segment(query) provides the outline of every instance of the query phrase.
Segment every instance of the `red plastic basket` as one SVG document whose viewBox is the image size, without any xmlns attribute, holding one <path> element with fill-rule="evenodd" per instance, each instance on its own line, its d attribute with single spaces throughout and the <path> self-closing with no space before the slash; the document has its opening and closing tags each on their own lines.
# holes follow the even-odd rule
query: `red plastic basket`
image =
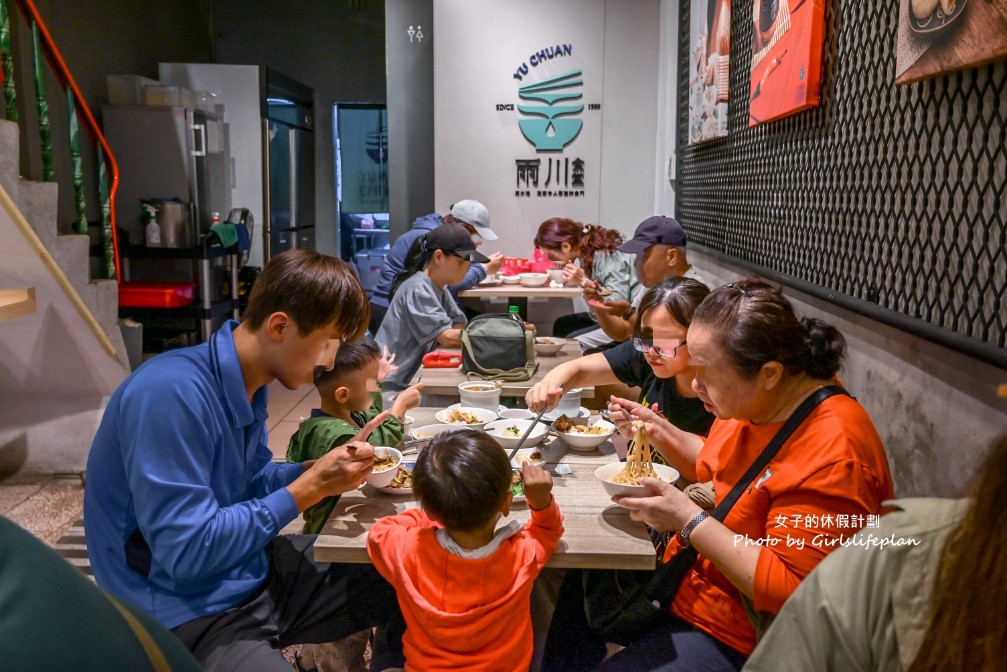
<svg viewBox="0 0 1007 672">
<path fill-rule="evenodd" d="M 137 308 L 176 308 L 190 305 L 193 301 L 194 283 L 140 282 L 120 282 L 119 287 L 119 306 Z"/>
</svg>

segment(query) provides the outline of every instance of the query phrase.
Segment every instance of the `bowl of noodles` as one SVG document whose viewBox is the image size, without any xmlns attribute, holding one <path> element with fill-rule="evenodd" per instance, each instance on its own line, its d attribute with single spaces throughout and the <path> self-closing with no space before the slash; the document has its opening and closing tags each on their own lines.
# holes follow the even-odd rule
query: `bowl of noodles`
<svg viewBox="0 0 1007 672">
<path fill-rule="evenodd" d="M 489 422 L 497 418 L 496 412 L 481 408 L 457 406 L 438 411 L 435 416 L 438 422 L 448 424 L 475 429 L 482 429 Z"/>
<path fill-rule="evenodd" d="M 532 423 L 532 420 L 524 419 L 500 419 L 487 423 L 484 427 L 484 431 L 491 436 L 506 450 L 510 450 L 516 447 L 521 438 Z M 537 422 L 523 445 L 525 447 L 531 447 L 537 445 L 548 434 L 549 428 L 546 423 Z"/>
<path fill-rule="evenodd" d="M 637 420 L 632 423 L 635 432 L 627 453 L 626 462 L 609 463 L 596 469 L 595 473 L 609 497 L 622 496 L 649 496 L 654 494 L 651 489 L 637 482 L 639 478 L 646 477 L 656 478 L 672 484 L 679 478 L 679 472 L 670 466 L 653 462 L 653 456 L 643 423 Z"/>
<path fill-rule="evenodd" d="M 628 482 L 626 474 L 622 473 L 627 464 L 620 462 L 604 464 L 595 470 L 595 476 L 601 483 L 609 497 L 628 495 L 637 497 L 654 495 L 654 493 L 650 488 L 636 483 L 634 479 Z M 675 483 L 679 477 L 679 472 L 672 467 L 662 464 L 651 464 L 655 477 L 669 483 Z"/>
<path fill-rule="evenodd" d="M 554 423 L 554 427 L 557 433 L 567 446 L 576 451 L 591 451 L 610 438 L 615 431 L 615 425 L 610 422 L 600 419 L 592 424 L 585 419 L 580 418 L 570 419 L 562 414 Z"/>
<path fill-rule="evenodd" d="M 396 476 L 403 459 L 403 455 L 398 449 L 384 446 L 374 446 L 374 462 L 371 473 L 365 479 L 367 483 L 377 488 L 387 487 Z"/>
</svg>

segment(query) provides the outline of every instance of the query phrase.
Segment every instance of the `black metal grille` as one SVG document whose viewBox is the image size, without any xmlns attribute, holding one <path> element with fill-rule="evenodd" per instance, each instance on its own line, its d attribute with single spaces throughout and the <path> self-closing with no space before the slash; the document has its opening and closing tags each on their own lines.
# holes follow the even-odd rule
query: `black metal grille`
<svg viewBox="0 0 1007 672">
<path fill-rule="evenodd" d="M 1007 77 L 1004 61 L 904 86 L 894 85 L 898 2 L 827 2 L 821 105 L 762 127 L 748 128 L 752 3 L 733 2 L 729 137 L 687 147 L 689 28 L 690 0 L 682 0 L 680 4 L 677 215 L 693 242 L 749 264 L 948 329 L 987 350 L 1007 346 Z"/>
</svg>

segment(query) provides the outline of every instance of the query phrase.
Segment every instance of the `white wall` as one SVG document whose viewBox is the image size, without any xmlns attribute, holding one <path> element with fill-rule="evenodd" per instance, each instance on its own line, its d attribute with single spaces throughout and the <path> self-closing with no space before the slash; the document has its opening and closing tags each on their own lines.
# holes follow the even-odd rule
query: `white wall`
<svg viewBox="0 0 1007 672">
<path fill-rule="evenodd" d="M 659 6 L 658 0 L 560 0 L 466 1 L 434 0 L 434 24 L 435 158 L 435 208 L 443 214 L 454 200 L 477 198 L 490 208 L 492 225 L 502 239 L 495 247 L 511 255 L 529 256 L 539 223 L 550 217 L 561 216 L 604 225 L 630 233 L 641 220 L 653 214 L 656 149 Z M 537 153 L 518 128 L 518 87 L 577 69 L 583 72 L 583 127 L 579 136 L 560 153 Z M 585 160 L 584 197 L 516 197 L 516 159 L 543 159 L 539 188 L 543 190 L 548 158 Z M 529 56 L 553 45 L 571 44 L 573 53 L 532 67 Z M 512 74 L 523 64 L 528 64 L 528 73 L 520 82 Z M 514 104 L 515 111 L 496 111 L 497 104 Z M 601 104 L 601 110 L 586 109 L 591 104 Z"/>
</svg>

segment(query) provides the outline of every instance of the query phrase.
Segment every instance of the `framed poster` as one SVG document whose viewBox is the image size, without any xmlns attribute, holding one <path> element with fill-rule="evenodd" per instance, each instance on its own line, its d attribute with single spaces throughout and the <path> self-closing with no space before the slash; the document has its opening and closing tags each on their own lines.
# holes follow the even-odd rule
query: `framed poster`
<svg viewBox="0 0 1007 672">
<path fill-rule="evenodd" d="M 820 100 L 821 71 L 825 26 L 825 0 L 754 0 L 752 23 L 752 57 L 750 91 L 749 125 L 754 126 L 795 113 L 818 104 Z"/>
<path fill-rule="evenodd" d="M 690 41 L 688 141 L 689 145 L 728 136 L 728 106 L 730 83 L 730 45 L 731 11 L 730 0 L 694 0 L 691 4 Z"/>
<path fill-rule="evenodd" d="M 896 83 L 905 84 L 944 73 L 1007 58 L 1007 0 L 900 0 L 897 39 Z"/>
</svg>

